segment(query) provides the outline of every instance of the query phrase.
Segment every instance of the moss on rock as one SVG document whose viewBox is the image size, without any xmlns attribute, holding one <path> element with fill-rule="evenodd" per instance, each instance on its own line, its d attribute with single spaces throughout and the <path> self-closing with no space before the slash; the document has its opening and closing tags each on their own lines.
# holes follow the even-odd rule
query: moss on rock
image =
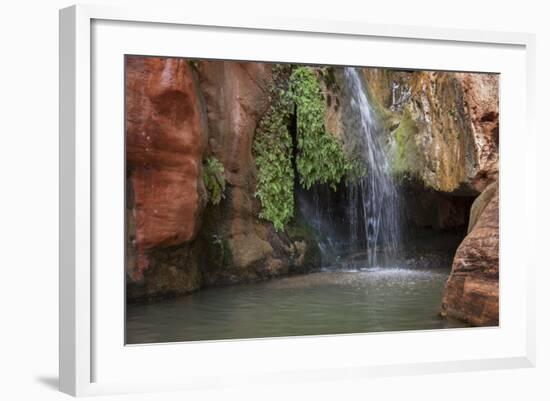
<svg viewBox="0 0 550 401">
<path fill-rule="evenodd" d="M 421 71 L 404 71 L 375 68 L 367 68 L 363 70 L 366 80 L 370 103 L 378 117 L 380 123 L 389 136 L 392 153 L 392 172 L 397 179 L 418 178 L 425 187 L 444 192 L 452 192 L 468 183 L 476 168 L 472 153 L 474 137 L 471 131 L 470 117 L 465 111 L 463 92 L 456 74 L 447 72 Z"/>
<path fill-rule="evenodd" d="M 393 138 L 394 145 L 392 163 L 392 173 L 395 177 L 400 178 L 407 176 L 419 176 L 419 161 L 418 149 L 416 145 L 415 139 L 418 132 L 418 128 L 416 124 L 412 119 L 409 112 L 404 112 L 401 120 L 397 128 L 393 133 Z"/>
</svg>

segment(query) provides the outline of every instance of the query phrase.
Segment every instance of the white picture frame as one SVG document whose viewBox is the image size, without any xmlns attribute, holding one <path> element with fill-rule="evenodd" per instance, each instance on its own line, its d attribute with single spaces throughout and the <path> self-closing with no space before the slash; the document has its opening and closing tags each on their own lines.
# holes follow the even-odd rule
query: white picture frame
<svg viewBox="0 0 550 401">
<path fill-rule="evenodd" d="M 529 238 L 521 239 L 508 234 L 506 227 L 525 227 L 524 232 L 534 232 L 535 207 L 528 207 L 528 197 L 533 195 L 535 154 L 534 145 L 516 149 L 512 130 L 522 132 L 523 143 L 535 143 L 535 134 L 532 127 L 534 104 L 534 34 L 491 32 L 391 25 L 375 25 L 365 22 L 306 20 L 247 15 L 238 20 L 220 15 L 187 15 L 184 11 L 134 7 L 122 8 L 94 5 L 79 5 L 60 10 L 60 373 L 60 390 L 75 396 L 114 393 L 204 388 L 229 385 L 245 385 L 249 379 L 255 382 L 321 380 L 345 378 L 359 379 L 363 377 L 535 366 L 534 278 L 535 260 L 530 255 L 515 264 L 514 252 L 532 255 Z M 118 147 L 124 134 L 121 130 L 115 147 L 94 138 L 94 129 L 103 128 L 104 115 L 92 98 L 116 92 L 111 109 L 114 129 L 124 119 L 119 115 L 121 82 L 95 87 L 104 77 L 102 66 L 107 57 L 130 53 L 176 56 L 169 44 L 152 51 L 155 39 L 186 29 L 204 40 L 206 47 L 215 40 L 210 34 L 236 35 L 233 49 L 186 50 L 191 57 L 231 58 L 251 57 L 251 41 L 239 54 L 239 40 L 251 40 L 259 34 L 274 43 L 284 37 L 297 43 L 329 42 L 337 37 L 345 51 L 347 43 L 370 43 L 378 56 L 377 66 L 404 66 L 397 55 L 385 54 L 375 46 L 436 46 L 441 55 L 463 52 L 476 51 L 480 60 L 469 60 L 473 70 L 503 73 L 501 100 L 503 119 L 501 126 L 501 235 L 501 259 L 505 273 L 501 288 L 501 327 L 448 331 L 444 340 L 438 332 L 391 333 L 212 342 L 191 345 L 173 344 L 127 347 L 108 329 L 97 330 L 119 320 L 121 314 L 105 315 L 105 303 L 98 301 L 95 291 L 101 291 L 103 300 L 112 301 L 118 310 L 124 288 L 119 285 L 124 273 L 123 264 L 104 274 L 96 270 L 106 257 L 112 257 L 117 251 L 99 253 L 94 241 L 104 219 L 117 217 L 104 212 L 105 206 L 97 194 L 104 193 L 101 166 L 120 167 L 123 155 Z M 420 358 L 413 351 L 395 356 L 387 352 L 388 345 L 409 342 L 418 346 L 457 339 L 464 344 L 452 352 Z M 176 358 L 182 351 L 187 355 L 179 374 L 137 377 L 131 368 L 141 361 L 158 369 L 158 361 Z M 417 68 L 463 70 L 466 64 L 452 68 L 452 60 L 428 61 L 416 62 Z M 301 61 L 300 57 L 310 57 L 309 62 L 327 61 L 306 56 L 286 45 L 287 56 L 272 55 L 274 61 Z M 221 357 L 220 366 L 207 370 L 197 359 Z M 507 179 L 525 183 L 525 192 L 512 194 Z M 363 66 L 362 58 L 349 52 L 339 60 Z M 362 352 L 347 353 L 342 350 L 372 348 L 367 359 Z M 269 61 L 271 57 L 257 48 L 258 59 Z M 269 366 L 262 366 L 258 356 L 271 358 Z M 223 358 L 241 359 L 230 366 L 223 363 Z M 322 360 L 315 359 L 320 349 L 327 353 Z M 518 270 L 507 269 L 506 263 L 519 265 Z M 116 174 L 108 185 L 119 185 Z M 273 47 L 280 55 L 285 45 Z M 511 107 L 518 107 L 516 115 L 510 116 Z M 495 49 L 491 55 L 483 55 L 488 49 Z M 111 273 L 115 275 L 110 282 L 105 279 Z M 124 247 L 121 236 L 118 246 Z M 147 29 L 147 36 L 139 36 Z"/>
</svg>

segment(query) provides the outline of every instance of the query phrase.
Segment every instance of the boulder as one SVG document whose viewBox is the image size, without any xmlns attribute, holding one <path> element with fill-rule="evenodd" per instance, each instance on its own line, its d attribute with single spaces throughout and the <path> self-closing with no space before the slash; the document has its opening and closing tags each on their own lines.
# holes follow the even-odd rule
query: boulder
<svg viewBox="0 0 550 401">
<path fill-rule="evenodd" d="M 469 233 L 472 231 L 484 210 L 499 189 L 498 181 L 491 184 L 476 198 L 471 207 L 468 228 L 467 232 Z"/>
<path fill-rule="evenodd" d="M 453 261 L 452 271 L 446 283 L 443 298 L 441 315 L 465 321 L 476 326 L 494 326 L 499 324 L 499 200 L 498 181 L 490 186 L 477 198 L 472 207 L 469 232 L 458 248 Z"/>
</svg>

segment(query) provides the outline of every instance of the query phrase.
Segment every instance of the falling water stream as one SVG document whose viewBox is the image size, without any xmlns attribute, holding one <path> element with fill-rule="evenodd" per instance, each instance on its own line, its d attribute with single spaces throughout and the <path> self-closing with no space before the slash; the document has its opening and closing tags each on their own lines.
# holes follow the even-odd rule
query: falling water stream
<svg viewBox="0 0 550 401">
<path fill-rule="evenodd" d="M 382 250 L 386 263 L 394 256 L 400 245 L 400 214 L 399 195 L 390 173 L 390 164 L 381 140 L 382 132 L 368 99 L 364 82 L 355 68 L 346 67 L 344 71 L 345 80 L 350 94 L 351 107 L 359 119 L 359 144 L 366 173 L 356 185 L 349 185 L 349 198 L 350 224 L 352 243 L 359 243 L 361 237 L 357 231 L 364 230 L 364 248 L 367 252 L 369 266 L 375 266 L 379 264 L 378 256 Z"/>
<path fill-rule="evenodd" d="M 334 195 L 327 186 L 315 186 L 307 192 L 298 191 L 297 201 L 301 213 L 316 232 L 318 242 L 323 258 L 324 267 L 329 267 L 352 254 L 362 254 L 367 267 L 386 266 L 393 265 L 401 244 L 401 213 L 400 196 L 390 172 L 390 162 L 383 141 L 384 133 L 369 102 L 366 87 L 366 83 L 357 70 L 351 67 L 345 67 L 343 77 L 343 82 L 350 115 L 346 134 L 353 137 L 353 152 L 359 156 L 360 168 L 366 173 L 345 184 L 346 195 L 343 201 L 344 211 L 339 213 L 335 209 Z"/>
</svg>

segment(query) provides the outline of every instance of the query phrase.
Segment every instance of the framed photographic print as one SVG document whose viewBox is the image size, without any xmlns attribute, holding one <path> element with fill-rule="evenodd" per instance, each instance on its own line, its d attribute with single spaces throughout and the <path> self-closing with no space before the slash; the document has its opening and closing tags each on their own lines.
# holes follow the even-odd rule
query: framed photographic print
<svg viewBox="0 0 550 401">
<path fill-rule="evenodd" d="M 60 180 L 61 184 L 60 339 L 60 390 L 75 395 L 199 388 L 278 381 L 317 380 L 431 372 L 532 366 L 534 362 L 534 292 L 530 235 L 533 223 L 532 184 L 533 147 L 521 145 L 535 140 L 530 126 L 534 83 L 532 35 L 269 18 L 231 19 L 139 9 L 116 9 L 100 6 L 75 6 L 60 11 Z"/>
</svg>

